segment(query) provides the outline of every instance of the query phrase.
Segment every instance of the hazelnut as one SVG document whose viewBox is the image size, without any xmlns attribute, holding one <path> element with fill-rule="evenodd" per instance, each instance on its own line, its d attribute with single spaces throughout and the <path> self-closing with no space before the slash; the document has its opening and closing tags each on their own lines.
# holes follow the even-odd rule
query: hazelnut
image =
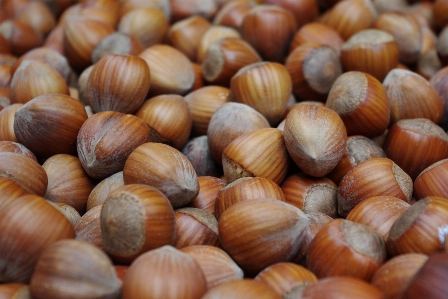
<svg viewBox="0 0 448 299">
<path fill-rule="evenodd" d="M 214 287 L 207 291 L 201 299 L 222 299 L 231 297 L 232 298 L 245 298 L 274 299 L 283 298 L 275 292 L 272 288 L 262 282 L 253 279 L 245 278 L 246 279 L 231 281 L 227 282 Z"/>
<path fill-rule="evenodd" d="M 242 270 L 225 251 L 215 246 L 205 245 L 193 245 L 182 248 L 181 251 L 189 255 L 194 258 L 201 268 L 205 276 L 207 287 L 207 289 L 210 289 L 221 284 L 231 281 L 243 279 L 244 274 Z"/>
<path fill-rule="evenodd" d="M 26 59 L 20 62 L 20 64 L 15 71 L 10 83 L 10 97 L 11 103 L 26 103 L 38 96 L 49 94 L 61 94 L 68 95 L 69 91 L 68 86 L 64 79 L 59 72 L 49 65 L 41 61 Z"/>
<path fill-rule="evenodd" d="M 191 61 L 195 61 L 197 56 L 198 49 L 200 40 L 207 30 L 212 26 L 210 22 L 204 17 L 200 15 L 192 15 L 192 16 L 176 22 L 170 27 L 167 33 L 167 38 L 170 44 L 185 54 Z"/>
<path fill-rule="evenodd" d="M 74 16 L 67 19 L 63 26 L 63 51 L 70 64 L 76 71 L 80 72 L 92 64 L 91 56 L 94 49 L 101 39 L 114 32 L 113 27 L 101 21 L 86 17 L 80 16 Z"/>
<path fill-rule="evenodd" d="M 205 135 L 201 135 L 203 136 L 196 137 L 189 140 L 182 149 L 182 152 L 187 158 L 190 161 L 198 176 L 206 176 L 219 177 L 222 173 L 222 167 L 216 163 L 212 156 L 208 141 L 208 137 Z"/>
<path fill-rule="evenodd" d="M 229 183 L 243 177 L 261 177 L 269 179 L 279 185 L 286 176 L 288 170 L 289 158 L 282 132 L 274 128 L 264 128 L 240 136 L 227 145 L 222 154 L 222 162 L 225 179 Z"/>
<path fill-rule="evenodd" d="M 234 75 L 230 81 L 230 92 L 229 96 L 232 101 L 239 102 L 250 106 L 265 116 L 271 125 L 276 125 L 280 121 L 286 110 L 288 101 L 292 91 L 292 83 L 290 75 L 286 67 L 278 63 L 272 62 L 258 62 L 246 66 L 242 68 Z"/>
<path fill-rule="evenodd" d="M 408 203 L 411 201 L 413 186 L 412 179 L 396 164 L 391 160 L 387 158 L 372 158 L 358 164 L 354 167 L 344 176 L 339 184 L 338 193 L 338 214 L 345 218 L 351 210 L 362 201 L 374 196 L 394 196 Z"/>
<path fill-rule="evenodd" d="M 175 215 L 172 206 L 166 197 L 159 191 L 153 187 L 147 185 L 137 184 L 129 184 L 114 190 L 108 197 L 101 208 L 100 221 L 101 233 L 103 241 L 104 250 L 117 261 L 123 263 L 130 263 L 141 254 L 150 250 L 164 246 L 173 244 L 175 236 L 176 224 Z"/>
<path fill-rule="evenodd" d="M 79 131 L 77 139 L 77 150 L 80 161 L 89 176 L 96 179 L 103 179 L 117 172 L 122 171 L 127 158 L 135 148 L 149 140 L 149 128 L 143 120 L 133 115 L 110 111 L 106 111 L 96 113 L 85 121 Z"/>
<path fill-rule="evenodd" d="M 156 8 L 144 7 L 140 7 L 125 13 L 121 17 L 117 27 L 118 32 L 130 35 L 138 39 L 142 43 L 143 48 L 147 48 L 156 44 L 161 44 L 164 40 L 169 27 L 169 22 L 162 10 Z"/>
<path fill-rule="evenodd" d="M 40 196 L 33 194 L 29 194 L 16 198 L 0 209 L 0 219 L 2 219 L 0 226 L 2 233 L 0 237 L 0 255 L 4 258 L 1 267 L 0 282 L 17 282 L 28 283 L 33 273 L 35 273 L 35 266 L 42 252 L 51 244 L 61 239 L 74 238 L 74 229 L 72 225 L 69 221 L 59 210 L 48 203 Z"/>
<path fill-rule="evenodd" d="M 285 144 L 289 154 L 299 168 L 304 172 L 312 176 L 321 177 L 327 174 L 338 164 L 344 153 L 347 136 L 346 129 L 342 120 L 337 113 L 328 108 L 314 105 L 298 105 L 291 110 L 286 118 L 284 133 Z"/>
<path fill-rule="evenodd" d="M 201 298 L 206 291 L 206 280 L 200 266 L 193 257 L 171 246 L 163 246 L 140 255 L 131 265 L 127 270 L 123 281 L 122 292 L 123 298 L 136 299 L 143 298 L 156 297 L 170 299 L 188 299 Z M 153 278 L 148 280 L 149 276 Z"/>
<path fill-rule="evenodd" d="M 317 281 L 317 277 L 310 271 L 304 267 L 293 263 L 287 262 L 280 262 L 267 267 L 256 276 L 254 280 L 262 282 L 266 284 L 272 288 L 283 298 L 287 297 L 290 292 L 294 289 L 304 287 Z"/>
<path fill-rule="evenodd" d="M 192 207 L 203 209 L 209 212 L 216 217 L 215 212 L 215 204 L 217 196 L 220 190 L 226 185 L 225 181 L 221 180 L 220 178 L 209 176 L 198 176 L 199 188 L 199 192 L 197 196 L 191 203 Z"/>
<path fill-rule="evenodd" d="M 276 183 L 269 179 L 261 177 L 244 177 L 234 181 L 227 185 L 222 187 L 218 192 L 216 196 L 214 209 L 216 218 L 219 218 L 223 212 L 235 203 L 246 200 L 255 200 L 261 198 L 266 198 L 277 199 L 285 202 L 285 197 L 281 188 Z"/>
<path fill-rule="evenodd" d="M 98 61 L 93 67 L 88 77 L 84 95 L 88 102 L 94 112 L 107 111 L 115 111 L 123 113 L 134 113 L 141 105 L 145 99 L 150 87 L 150 69 L 144 60 L 136 56 L 128 55 L 109 54 Z"/>
<path fill-rule="evenodd" d="M 437 197 L 427 197 L 418 201 L 405 210 L 392 226 L 386 244 L 389 255 L 394 256 L 405 253 L 423 253 L 429 255 L 442 250 L 448 233 L 447 232 L 448 223 L 447 219 L 448 209 L 448 199 Z"/>
<path fill-rule="evenodd" d="M 360 163 L 371 158 L 385 158 L 386 155 L 381 147 L 371 139 L 358 135 L 353 136 L 349 136 L 347 140 L 345 152 L 338 164 L 336 166 L 327 176 L 329 178 L 338 185 L 343 177 L 354 167 Z"/>
<path fill-rule="evenodd" d="M 94 187 L 95 185 L 92 179 L 86 173 L 78 157 L 65 154 L 58 154 L 52 156 L 45 161 L 42 165 L 48 177 L 48 185 L 44 197 L 47 199 L 57 203 L 64 203 L 69 205 L 76 209 L 79 213 L 83 214 L 86 209 L 86 205 L 89 195 Z"/>
<path fill-rule="evenodd" d="M 254 7 L 246 14 L 241 25 L 240 29 L 245 40 L 249 42 L 257 51 L 265 61 L 282 62 L 289 48 L 289 44 L 297 28 L 296 19 L 291 11 L 280 6 L 274 5 L 268 5 L 262 4 Z"/>
<path fill-rule="evenodd" d="M 387 134 L 384 146 L 383 147 L 387 157 L 393 160 L 398 165 L 413 179 L 414 179 L 426 168 L 432 164 L 448 157 L 448 136 L 443 129 L 432 122 L 431 120 L 423 118 L 415 118 L 411 119 L 404 119 L 400 120 L 391 127 Z M 410 144 L 414 145 L 412 147 L 406 146 Z M 428 156 L 428 150 L 432 153 Z"/>
<path fill-rule="evenodd" d="M 186 247 L 197 245 L 205 245 L 218 246 L 219 244 L 218 223 L 214 215 L 207 211 L 197 208 L 186 207 L 175 210 L 176 224 L 176 237 L 173 246 L 179 249 Z"/>
<path fill-rule="evenodd" d="M 402 119 L 417 118 L 426 118 L 438 125 L 443 115 L 443 104 L 441 98 L 433 86 L 423 77 L 411 71 L 397 68 L 390 71 L 384 79 L 383 84 L 390 102 L 391 111 L 390 126 Z"/>
<path fill-rule="evenodd" d="M 211 117 L 207 131 L 208 143 L 213 157 L 217 163 L 222 164 L 222 154 L 225 148 L 235 139 L 239 136 L 264 128 L 269 128 L 270 126 L 266 118 L 260 113 L 253 108 L 247 105 L 233 102 L 229 102 L 221 106 Z"/>
<path fill-rule="evenodd" d="M 339 218 L 328 223 L 319 230 L 312 241 L 308 249 L 307 262 L 308 269 L 314 273 L 317 277 L 322 278 L 332 276 L 349 276 L 359 278 L 368 282 L 375 272 L 386 260 L 387 255 L 385 242 L 381 235 L 366 225 Z"/>
<path fill-rule="evenodd" d="M 299 100 L 324 101 L 326 98 L 334 82 L 342 74 L 342 67 L 340 59 L 337 52 L 331 47 L 327 45 L 319 43 L 305 43 L 294 48 L 286 58 L 285 65 L 291 77 L 292 81 L 293 93 Z"/>
<path fill-rule="evenodd" d="M 399 60 L 399 52 L 397 43 L 394 37 L 386 31 L 375 29 L 365 29 L 356 33 L 352 36 L 342 45 L 341 52 L 341 60 L 343 67 L 346 71 L 359 71 L 367 73 L 373 76 L 381 82 L 382 82 L 391 70 L 397 67 Z"/>
<path fill-rule="evenodd" d="M 191 62 L 185 54 L 171 46 L 161 44 L 157 44 L 147 48 L 139 54 L 139 57 L 146 61 L 151 72 L 149 95 L 154 96 L 164 94 L 177 94 L 182 95 L 187 93 L 193 85 L 195 78 L 194 70 Z"/>
<path fill-rule="evenodd" d="M 171 146 L 159 143 L 148 142 L 141 145 L 134 150 L 129 156 L 124 166 L 123 173 L 123 177 L 125 184 L 146 184 L 154 187 L 163 193 L 169 200 L 174 208 L 181 207 L 188 204 L 198 195 L 199 189 L 198 179 L 194 169 L 188 159 L 179 151 Z"/>
<path fill-rule="evenodd" d="M 124 172 L 120 171 L 104 179 L 95 186 L 90 193 L 87 201 L 86 210 L 88 211 L 93 208 L 97 206 L 102 205 L 110 193 L 116 189 L 124 185 L 123 177 L 123 173 Z"/>
<path fill-rule="evenodd" d="M 326 214 L 330 217 L 335 218 L 338 216 L 337 211 L 337 185 L 329 179 L 325 177 L 319 178 L 312 177 L 302 173 L 298 173 L 289 176 L 282 182 L 281 186 L 286 202 L 295 206 L 302 210 L 307 214 L 317 213 L 318 212 Z"/>
<path fill-rule="evenodd" d="M 42 252 L 37 261 L 36 266 L 30 281 L 30 291 L 33 298 L 41 299 L 46 298 L 64 298 L 77 296 L 82 297 L 92 296 L 115 299 L 120 298 L 120 284 L 110 258 L 100 249 L 88 243 L 76 240 L 61 240 L 50 245 Z"/>
<path fill-rule="evenodd" d="M 386 241 L 390 231 L 390 230 L 395 221 L 401 216 L 404 211 L 410 207 L 410 204 L 398 198 L 391 196 L 374 196 L 362 201 L 354 207 L 346 217 L 347 220 L 364 224 L 372 228 L 380 234 Z"/>
<path fill-rule="evenodd" d="M 236 203 L 223 212 L 219 219 L 218 224 L 219 233 L 221 244 L 224 249 L 238 264 L 245 272 L 246 275 L 255 275 L 268 266 L 278 262 L 283 262 L 291 260 L 298 250 L 304 238 L 304 233 L 308 224 L 308 217 L 299 209 L 282 201 L 266 198 L 260 198 L 255 200 L 247 200 Z"/>
<path fill-rule="evenodd" d="M 351 71 L 343 74 L 338 77 L 333 84 L 329 92 L 326 102 L 326 107 L 331 109 L 338 113 L 343 121 L 347 131 L 347 135 L 362 135 L 368 137 L 374 137 L 380 135 L 385 131 L 389 124 L 390 116 L 390 104 L 385 90 L 381 83 L 374 77 L 366 73 Z"/>
<path fill-rule="evenodd" d="M 335 29 L 344 40 L 347 40 L 360 31 L 370 28 L 377 17 L 377 12 L 372 2 L 367 0 L 350 0 L 348 1 L 339 1 L 330 9 L 322 15 L 320 17 L 320 22 Z"/>
<path fill-rule="evenodd" d="M 310 299 L 329 298 L 334 295 L 336 298 L 353 299 L 357 299 L 361 298 L 368 299 L 377 299 L 384 298 L 383 292 L 378 288 L 373 286 L 367 282 L 355 277 L 339 276 L 334 277 L 329 277 L 317 280 L 317 282 L 307 286 L 304 290 L 299 290 L 299 294 L 304 298 Z"/>
<path fill-rule="evenodd" d="M 137 111 L 135 115 L 145 122 L 148 126 L 150 131 L 148 141 L 164 143 L 174 147 L 180 151 L 186 143 L 190 135 L 193 122 L 192 116 L 185 98 L 179 95 L 173 94 L 168 95 L 161 95 L 153 97 L 143 103 L 143 104 Z"/>
</svg>

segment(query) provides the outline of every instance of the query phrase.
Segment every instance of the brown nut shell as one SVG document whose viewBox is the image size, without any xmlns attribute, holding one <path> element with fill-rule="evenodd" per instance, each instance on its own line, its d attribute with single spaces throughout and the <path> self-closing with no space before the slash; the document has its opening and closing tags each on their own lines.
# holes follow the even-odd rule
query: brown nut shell
<svg viewBox="0 0 448 299">
<path fill-rule="evenodd" d="M 15 71 L 10 83 L 10 97 L 11 103 L 26 103 L 38 96 L 49 94 L 62 94 L 69 95 L 69 91 L 68 86 L 61 74 L 47 63 L 35 60 L 25 59 L 20 64 Z"/>
<path fill-rule="evenodd" d="M 10 179 L 17 183 L 22 188 L 28 193 L 44 196 L 48 185 L 48 177 L 44 168 L 37 162 L 33 159 L 17 153 L 12 153 L 4 152 L 0 154 L 0 177 Z"/>
<path fill-rule="evenodd" d="M 185 98 L 179 95 L 171 94 L 169 95 L 161 95 L 153 97 L 146 101 L 142 105 L 135 114 L 135 115 L 143 120 L 150 128 L 150 142 L 161 142 L 172 146 L 179 150 L 185 145 L 190 135 L 193 122 L 192 116 Z"/>
<path fill-rule="evenodd" d="M 421 118 L 414 118 L 412 119 L 403 119 L 394 124 L 388 131 L 383 147 L 387 157 L 391 159 L 398 165 L 414 180 L 424 169 L 437 162 L 448 157 L 448 136 L 444 130 L 429 119 Z M 413 144 L 413 147 L 403 145 Z M 431 154 L 427 154 L 429 150 Z"/>
<path fill-rule="evenodd" d="M 385 243 L 381 235 L 369 227 L 365 225 L 339 218 L 332 221 L 321 228 L 310 244 L 307 259 L 307 268 L 320 278 L 332 276 L 349 276 L 359 278 L 368 281 L 379 267 L 386 261 L 387 256 Z M 344 258 L 338 258 L 343 256 Z"/>
<path fill-rule="evenodd" d="M 399 51 L 399 58 L 401 62 L 407 65 L 411 65 L 416 62 L 420 55 L 422 48 L 422 30 L 420 25 L 415 17 L 408 13 L 394 11 L 379 14 L 372 27 L 376 29 L 383 30 L 393 35 L 397 43 Z"/>
<path fill-rule="evenodd" d="M 337 31 L 333 28 L 327 25 L 323 24 L 319 22 L 314 21 L 303 25 L 298 29 L 293 38 L 291 42 L 290 48 L 290 52 L 299 45 L 307 43 L 318 43 L 330 46 L 340 55 L 341 48 L 344 41 Z"/>
<path fill-rule="evenodd" d="M 203 273 L 199 265 L 194 258 L 179 250 L 171 246 L 163 246 L 140 255 L 131 265 L 127 270 L 123 281 L 122 292 L 123 298 L 133 299 L 148 298 L 187 299 L 201 298 L 206 291 L 206 281 Z M 148 276 L 154 278 L 148 280 Z M 178 281 L 174 285 L 173 281 Z"/>
<path fill-rule="evenodd" d="M 344 153 L 347 136 L 346 130 L 343 122 L 337 113 L 328 108 L 314 105 L 298 105 L 289 112 L 286 121 L 284 131 L 284 136 L 286 147 L 291 157 L 299 168 L 306 173 L 312 176 L 321 177 L 327 174 L 338 164 Z"/>
<path fill-rule="evenodd" d="M 1 285 L 0 286 L 0 296 L 7 298 L 27 299 L 31 299 L 31 296 L 28 285 L 23 283 L 5 283 Z"/>
<path fill-rule="evenodd" d="M 438 253 L 430 256 L 428 259 L 408 284 L 403 293 L 403 298 L 407 298 L 411 299 L 418 298 L 443 298 L 448 290 L 446 282 L 448 259 L 448 253 Z"/>
<path fill-rule="evenodd" d="M 75 76 L 65 56 L 61 53 L 55 50 L 48 47 L 39 47 L 29 51 L 25 54 L 19 57 L 11 67 L 11 75 L 13 75 L 23 60 L 35 60 L 40 61 L 46 63 L 58 71 L 68 85 Z M 63 87 L 63 84 L 60 85 Z"/>
<path fill-rule="evenodd" d="M 260 113 L 250 106 L 244 104 L 233 102 L 229 102 L 220 107 L 213 115 L 210 120 L 207 132 L 208 141 L 211 153 L 216 162 L 222 165 L 222 154 L 226 147 L 235 139 L 239 136 L 264 128 L 269 128 L 270 126 L 266 118 Z"/>
<path fill-rule="evenodd" d="M 297 288 L 302 288 L 315 282 L 319 279 L 310 271 L 304 267 L 293 263 L 287 262 L 280 262 L 267 267 L 256 276 L 254 280 L 260 281 L 266 284 L 275 290 L 282 298 L 287 297 L 290 292 Z"/>
<path fill-rule="evenodd" d="M 370 227 L 383 236 L 386 241 L 391 228 L 394 223 L 406 209 L 410 207 L 410 204 L 398 198 L 390 196 L 375 196 L 364 200 L 355 206 L 346 217 L 347 220 L 364 224 Z"/>
<path fill-rule="evenodd" d="M 29 194 L 29 193 L 24 190 L 20 185 L 13 180 L 12 179 L 0 177 L 0 208 L 4 205 L 6 204 L 10 201 L 22 196 Z"/>
<path fill-rule="evenodd" d="M 199 208 L 203 209 L 209 212 L 216 217 L 215 212 L 215 206 L 216 198 L 219 192 L 222 188 L 226 186 L 226 182 L 219 178 L 210 176 L 198 176 L 199 187 L 199 192 L 197 196 L 191 203 L 192 207 Z"/>
<path fill-rule="evenodd" d="M 399 52 L 397 44 L 393 36 L 390 34 L 384 31 L 376 29 L 364 29 L 355 34 L 342 45 L 341 52 L 341 60 L 343 67 L 346 71 L 359 71 L 367 73 L 373 76 L 381 82 L 382 82 L 389 72 L 396 67 L 399 61 Z"/>
<path fill-rule="evenodd" d="M 102 205 L 110 193 L 116 189 L 124 185 L 123 177 L 123 173 L 124 172 L 120 171 L 104 179 L 100 182 L 94 187 L 89 195 L 86 206 L 87 211 L 97 206 Z"/>
<path fill-rule="evenodd" d="M 251 199 L 255 200 L 259 198 L 270 198 L 285 201 L 285 197 L 281 188 L 276 183 L 269 179 L 261 177 L 243 177 L 232 182 L 221 188 L 217 193 L 214 208 L 216 219 L 228 208 L 232 205 L 238 202 Z"/>
<path fill-rule="evenodd" d="M 14 131 L 18 141 L 24 145 L 34 153 L 38 158 L 47 158 L 56 154 L 76 154 L 76 142 L 78 134 L 82 126 L 87 119 L 87 114 L 85 108 L 80 102 L 69 96 L 61 94 L 46 94 L 37 97 L 26 103 L 15 113 L 14 122 Z"/>
<path fill-rule="evenodd" d="M 329 216 L 319 212 L 317 213 L 307 214 L 309 220 L 309 224 L 307 228 L 306 228 L 304 240 L 301 245 L 298 252 L 295 256 L 292 261 L 301 265 L 306 266 L 306 259 L 309 249 L 311 243 L 315 236 L 322 227 L 334 219 Z"/>
<path fill-rule="evenodd" d="M 78 221 L 75 226 L 75 239 L 89 243 L 94 245 L 103 250 L 104 250 L 103 241 L 101 230 L 101 222 L 100 217 L 101 213 L 102 205 L 101 206 L 97 206 L 91 209 L 82 215 Z"/>
<path fill-rule="evenodd" d="M 98 179 L 102 179 L 122 170 L 128 157 L 135 148 L 149 140 L 149 129 L 146 123 L 139 118 L 133 115 L 110 111 L 104 111 L 95 114 L 85 121 L 80 130 L 77 139 L 77 150 L 80 161 L 89 176 Z"/>
<path fill-rule="evenodd" d="M 443 110 L 443 104 L 441 99 L 435 88 L 423 77 L 411 71 L 403 69 L 395 68 L 388 73 L 382 83 L 386 91 L 390 102 L 391 110 L 391 115 L 390 124 L 392 125 L 401 119 L 418 118 L 426 118 L 437 124 L 442 120 Z"/>
<path fill-rule="evenodd" d="M 80 16 L 74 16 L 69 18 L 64 22 L 62 32 L 63 51 L 70 64 L 76 71 L 80 72 L 92 64 L 91 56 L 94 49 L 101 39 L 114 32 L 114 28 L 112 26 L 101 21 L 86 17 Z"/>
<path fill-rule="evenodd" d="M 372 76 L 366 73 L 358 72 L 347 72 L 338 77 L 332 86 L 326 101 L 326 107 L 334 110 L 341 116 L 347 130 L 347 135 L 362 135 L 368 137 L 374 137 L 382 134 L 387 128 L 389 124 L 390 114 L 390 104 L 385 90 L 379 80 Z"/>
<path fill-rule="evenodd" d="M 156 44 L 161 44 L 164 40 L 169 27 L 169 21 L 162 10 L 155 8 L 145 7 L 141 7 L 132 10 L 122 15 L 117 26 L 117 31 L 123 33 L 133 36 L 139 40 L 144 49 Z"/>
<path fill-rule="evenodd" d="M 210 44 L 204 57 L 201 65 L 204 78 L 210 83 L 219 85 L 228 86 L 233 76 L 242 68 L 253 63 L 261 62 L 260 56 L 252 46 L 242 38 L 229 37 L 227 38 L 220 39 Z"/>
<path fill-rule="evenodd" d="M 137 55 L 142 52 L 144 48 L 140 41 L 133 36 L 118 32 L 114 32 L 101 39 L 95 47 L 92 53 L 92 63 L 94 64 L 100 60 L 100 59 L 109 54 L 133 55 Z"/>
<path fill-rule="evenodd" d="M 145 49 L 138 57 L 144 59 L 148 65 L 151 72 L 149 95 L 154 96 L 164 94 L 178 94 L 182 95 L 187 93 L 193 85 L 195 78 L 194 70 L 192 64 L 185 54 L 171 46 L 161 44 L 157 44 Z"/>
<path fill-rule="evenodd" d="M 362 162 L 371 158 L 385 158 L 386 155 L 381 147 L 371 139 L 364 136 L 357 135 L 353 136 L 350 136 L 347 138 L 346 149 L 344 154 L 339 162 L 336 166 L 327 176 L 329 178 L 338 185 L 343 177 L 354 167 L 358 164 Z"/>
<path fill-rule="evenodd" d="M 256 274 L 271 264 L 290 260 L 298 250 L 303 240 L 305 230 L 308 224 L 308 217 L 299 209 L 286 203 L 268 198 L 262 199 L 248 200 L 237 203 L 228 208 L 221 216 L 218 222 L 218 226 L 221 244 L 226 251 L 239 265 L 244 270 L 246 274 Z"/>
<path fill-rule="evenodd" d="M 286 201 L 302 210 L 307 214 L 317 213 L 317 212 L 326 214 L 330 217 L 335 218 L 338 216 L 337 211 L 337 185 L 329 179 L 325 177 L 319 178 L 314 178 L 302 173 L 298 173 L 287 177 L 281 184 L 281 188 L 284 194 Z"/>
<path fill-rule="evenodd" d="M 145 99 L 150 87 L 150 69 L 144 60 L 136 56 L 130 55 L 109 54 L 98 61 L 93 67 L 89 75 L 84 96 L 85 96 L 89 104 L 94 112 L 107 111 L 115 111 L 123 113 L 134 113 L 141 105 Z"/>
<path fill-rule="evenodd" d="M 205 86 L 187 94 L 185 98 L 193 120 L 192 129 L 192 133 L 195 135 L 206 135 L 207 133 L 208 126 L 213 115 L 218 109 L 228 102 L 228 96 L 230 91 L 227 87 L 223 87 L 215 85 Z"/>
<path fill-rule="evenodd" d="M 280 130 L 274 128 L 258 129 L 253 132 L 240 136 L 231 142 L 225 149 L 222 156 L 222 163 L 225 177 L 227 182 L 229 183 L 243 177 L 263 177 L 271 180 L 278 184 L 282 182 L 286 175 L 288 169 L 289 159 L 282 133 Z"/>
<path fill-rule="evenodd" d="M 321 279 L 315 283 L 310 285 L 303 290 L 303 292 L 299 292 L 303 299 L 318 299 L 323 298 L 334 299 L 338 298 L 351 299 L 380 299 L 385 297 L 381 290 L 362 280 L 357 278 L 344 276 L 337 276 L 335 277 L 329 277 Z"/>
<path fill-rule="evenodd" d="M 394 256 L 406 253 L 421 253 L 429 255 L 442 250 L 444 245 L 447 234 L 448 220 L 448 199 L 439 197 L 427 197 L 418 201 L 412 205 L 405 211 L 401 215 L 394 223 L 391 228 L 386 244 L 389 255 Z"/>
<path fill-rule="evenodd" d="M 232 101 L 242 103 L 250 106 L 265 116 L 271 125 L 276 125 L 281 119 L 286 110 L 288 101 L 292 91 L 292 83 L 290 75 L 286 67 L 281 64 L 267 61 L 263 61 L 248 65 L 242 68 L 234 75 L 230 81 L 230 97 Z"/>
<path fill-rule="evenodd" d="M 296 47 L 286 58 L 285 65 L 292 79 L 292 91 L 297 98 L 302 101 L 325 101 L 330 90 L 334 82 L 342 73 L 342 65 L 338 54 L 335 49 L 322 43 L 305 43 Z"/>
<path fill-rule="evenodd" d="M 196 61 L 197 53 L 200 41 L 205 32 L 211 27 L 211 23 L 203 16 L 199 15 L 194 15 L 179 21 L 172 24 L 167 33 L 167 38 L 170 44 L 185 54 L 191 61 Z"/>
<path fill-rule="evenodd" d="M 0 111 L 0 139 L 3 140 L 12 141 L 17 142 L 18 141 L 16 135 L 15 137 L 14 128 L 14 124 L 15 112 L 24 105 L 22 104 L 13 104 L 11 105 L 6 107 Z"/>
<path fill-rule="evenodd" d="M 288 50 L 289 44 L 297 27 L 297 24 L 293 14 L 288 10 L 280 6 L 274 5 L 265 5 L 261 4 L 254 7 L 246 14 L 240 28 L 242 35 L 257 51 L 262 56 L 264 60 L 269 61 L 282 62 Z"/>
<path fill-rule="evenodd" d="M 358 164 L 343 177 L 339 185 L 338 194 L 338 213 L 344 217 L 359 203 L 368 198 L 375 196 L 391 196 L 396 197 L 404 201 L 410 203 L 413 189 L 412 180 L 400 167 L 391 160 L 387 158 L 372 158 Z"/>
<path fill-rule="evenodd" d="M 138 147 L 131 153 L 126 161 L 123 171 L 123 176 L 125 184 L 146 184 L 154 187 L 162 192 L 170 201 L 174 208 L 181 207 L 191 202 L 197 195 L 199 191 L 199 185 L 196 173 L 193 167 L 187 158 L 181 152 L 170 146 L 165 144 L 148 142 Z"/>
<path fill-rule="evenodd" d="M 88 176 L 77 157 L 65 154 L 59 154 L 51 156 L 42 165 L 48 176 L 48 184 L 46 192 L 44 196 L 47 199 L 57 203 L 64 203 L 69 205 L 76 209 L 79 213 L 83 214 L 86 209 L 86 205 L 88 197 L 95 185 L 92 179 Z"/>
<path fill-rule="evenodd" d="M 181 249 L 181 251 L 193 257 L 201 268 L 205 276 L 208 290 L 216 286 L 230 281 L 243 279 L 244 275 L 242 270 L 224 250 L 215 246 L 205 245 L 192 245 Z"/>
<path fill-rule="evenodd" d="M 443 159 L 431 165 L 422 171 L 414 181 L 414 188 L 415 196 L 419 199 L 431 196 L 436 196 L 441 197 L 448 198 L 448 194 L 447 185 L 445 181 L 447 177 L 448 173 L 448 159 Z"/>
<path fill-rule="evenodd" d="M 31 277 L 40 254 L 44 251 L 46 247 L 55 242 L 62 239 L 74 238 L 75 235 L 73 227 L 67 218 L 58 210 L 39 196 L 34 194 L 30 194 L 15 199 L 4 205 L 0 211 L 1 227 L 2 233 L 0 237 L 0 254 L 4 262 L 1 264 L 0 282 L 22 282 L 27 283 Z"/>
<path fill-rule="evenodd" d="M 208 143 L 208 137 L 205 135 L 201 135 L 203 136 L 195 137 L 189 140 L 182 149 L 182 152 L 188 159 L 192 164 L 198 176 L 207 176 L 218 177 L 222 175 L 222 167 L 216 163 L 211 153 L 210 147 Z"/>
<path fill-rule="evenodd" d="M 202 298 L 205 299 L 223 299 L 231 297 L 234 298 L 248 299 L 252 298 L 267 299 L 277 299 L 281 298 L 272 288 L 261 282 L 251 279 L 245 278 L 245 279 L 227 282 L 217 286 L 207 291 Z"/>
<path fill-rule="evenodd" d="M 347 2 L 338 2 L 327 12 L 321 16 L 320 21 L 336 30 L 345 41 L 358 32 L 362 30 L 370 28 L 377 16 L 376 10 L 372 2 L 364 0 L 351 0 Z"/>
<path fill-rule="evenodd" d="M 38 162 L 36 157 L 30 150 L 20 143 L 15 142 L 11 141 L 0 141 L 0 152 L 9 152 L 21 154 L 25 156 L 29 157 Z"/>
<path fill-rule="evenodd" d="M 219 242 L 218 223 L 215 217 L 209 212 L 198 208 L 186 207 L 175 210 L 176 222 L 176 237 L 173 246 L 179 249 L 186 247 L 197 245 L 202 245 L 219 246 Z"/>
<path fill-rule="evenodd" d="M 38 299 L 49 298 L 59 299 L 77 296 L 80 297 L 88 296 L 102 298 L 118 299 L 120 296 L 120 283 L 118 279 L 111 260 L 102 250 L 86 242 L 75 240 L 62 240 L 52 244 L 46 248 L 38 258 L 35 270 L 31 278 L 30 287 L 30 291 L 33 297 Z M 44 289 L 41 285 L 45 285 Z"/>
<path fill-rule="evenodd" d="M 428 258 L 425 254 L 410 253 L 408 254 L 403 254 L 390 259 L 377 269 L 371 280 L 371 284 L 384 292 L 385 298 L 396 299 L 401 298 L 403 291 L 410 281 L 426 262 Z"/>
<path fill-rule="evenodd" d="M 108 197 L 102 206 L 100 218 L 104 250 L 111 255 L 115 260 L 127 263 L 131 262 L 144 252 L 167 245 L 171 245 L 174 241 L 176 228 L 174 211 L 168 199 L 159 191 L 155 188 L 147 185 L 139 184 L 128 184 L 113 191 Z"/>
</svg>

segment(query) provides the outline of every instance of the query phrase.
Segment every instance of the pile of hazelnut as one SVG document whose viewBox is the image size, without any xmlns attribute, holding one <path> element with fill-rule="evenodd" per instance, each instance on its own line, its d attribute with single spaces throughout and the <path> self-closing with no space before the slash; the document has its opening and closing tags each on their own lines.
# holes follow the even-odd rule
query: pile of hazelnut
<svg viewBox="0 0 448 299">
<path fill-rule="evenodd" d="M 0 298 L 33 299 L 198 299 L 237 298 L 440 299 L 448 297 L 448 63 L 448 0 L 0 0 Z"/>
</svg>

